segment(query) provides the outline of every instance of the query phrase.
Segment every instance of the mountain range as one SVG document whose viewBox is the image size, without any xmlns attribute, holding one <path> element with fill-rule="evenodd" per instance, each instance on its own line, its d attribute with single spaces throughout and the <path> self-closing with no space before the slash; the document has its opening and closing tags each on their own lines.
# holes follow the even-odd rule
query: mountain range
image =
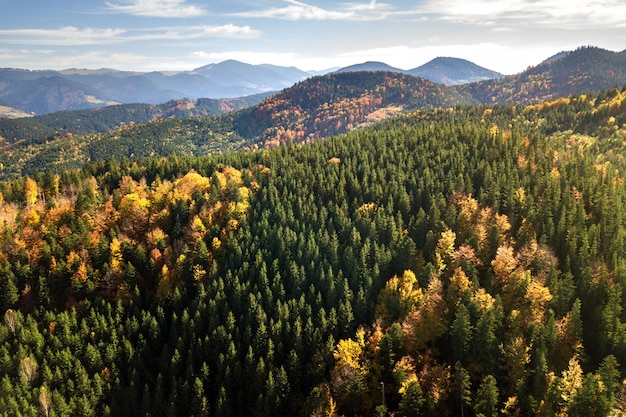
<svg viewBox="0 0 626 417">
<path fill-rule="evenodd" d="M 568 53 L 556 59 L 546 61 L 517 75 L 457 86 L 448 86 L 403 73 L 390 71 L 335 72 L 305 79 L 278 93 L 245 101 L 236 100 L 228 106 L 220 101 L 180 100 L 170 102 L 163 106 L 117 105 L 98 110 L 56 113 L 44 116 L 0 121 L 0 143 L 3 151 L 0 155 L 1 177 L 15 177 L 43 169 L 57 169 L 81 166 L 84 162 L 124 156 L 139 158 L 152 155 L 187 154 L 195 155 L 239 149 L 254 149 L 288 143 L 302 143 L 355 130 L 401 113 L 431 107 L 446 109 L 469 104 L 530 104 L 578 94 L 595 94 L 626 85 L 626 54 L 586 47 Z M 189 117 L 209 115 L 217 115 L 213 117 Z M 237 111 L 225 113 L 229 108 Z"/>
<path fill-rule="evenodd" d="M 542 92 L 536 89 L 546 83 L 562 86 L 556 95 L 568 95 L 580 90 L 596 91 L 623 82 L 625 51 L 618 53 L 592 47 L 585 47 L 575 51 L 563 51 L 548 58 L 538 65 L 518 74 L 506 76 L 463 59 L 446 57 L 438 57 L 417 68 L 404 70 L 379 62 L 367 62 L 338 69 L 318 72 L 307 72 L 296 68 L 273 65 L 252 65 L 232 60 L 206 65 L 190 71 L 166 72 L 138 72 L 103 69 L 94 70 L 80 69 L 34 71 L 19 69 L 0 69 L 0 118 L 40 115 L 63 110 L 79 110 L 126 103 L 138 103 L 157 104 L 179 99 L 217 98 L 234 98 L 280 91 L 309 78 L 333 72 L 338 73 L 385 71 L 420 77 L 438 84 L 458 87 L 457 91 L 479 102 L 524 102 L 549 98 L 554 93 L 547 91 Z M 584 57 L 579 55 L 579 50 L 588 50 Z"/>
<path fill-rule="evenodd" d="M 381 62 L 367 62 L 346 67 L 335 71 L 341 73 L 363 71 L 385 71 L 396 72 L 420 77 L 433 82 L 449 86 L 454 85 L 460 85 L 480 81 L 502 78 L 504 75 L 477 65 L 467 60 L 457 58 L 445 57 L 438 57 L 419 67 L 409 70 L 404 70 L 390 66 Z"/>
<path fill-rule="evenodd" d="M 292 67 L 284 67 L 272 65 L 252 65 L 230 60 L 215 64 L 208 65 L 190 71 L 172 72 L 150 72 L 146 73 L 101 69 L 96 70 L 74 69 L 59 71 L 33 71 L 18 69 L 0 69 L 0 105 L 38 115 L 64 110 L 77 110 L 126 103 L 141 103 L 156 104 L 175 99 L 190 98 L 234 98 L 281 90 L 312 75 Z"/>
<path fill-rule="evenodd" d="M 233 60 L 229 60 L 218 63 L 206 65 L 190 71 L 168 72 L 135 72 L 110 69 L 71 69 L 60 71 L 33 71 L 17 69 L 0 69 L 0 106 L 6 107 L 0 116 L 25 116 L 29 114 L 41 115 L 63 110 L 78 110 L 127 103 L 141 103 L 156 104 L 176 99 L 189 98 L 233 98 L 281 90 L 310 77 L 327 73 L 332 71 L 308 72 L 295 68 L 272 65 L 252 65 Z M 389 71 L 418 76 L 437 83 L 451 85 L 502 77 L 499 73 L 478 66 L 468 61 L 454 58 L 437 58 L 417 68 L 406 71 L 380 63 L 365 63 L 340 69 L 335 72 L 372 71 Z"/>
</svg>

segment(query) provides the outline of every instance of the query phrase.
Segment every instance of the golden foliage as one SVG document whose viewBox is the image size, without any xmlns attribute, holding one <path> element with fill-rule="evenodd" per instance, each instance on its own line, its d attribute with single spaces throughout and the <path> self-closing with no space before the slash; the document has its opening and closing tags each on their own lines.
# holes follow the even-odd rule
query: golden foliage
<svg viewBox="0 0 626 417">
<path fill-rule="evenodd" d="M 28 177 L 27 177 L 25 181 L 24 187 L 25 199 L 27 205 L 33 205 L 37 202 L 39 193 L 38 189 L 38 185 L 36 181 Z"/>
<path fill-rule="evenodd" d="M 496 257 L 491 263 L 495 276 L 496 281 L 500 284 L 503 285 L 509 281 L 510 275 L 517 266 L 517 261 L 513 253 L 513 248 L 507 245 L 503 245 L 498 248 L 496 253 Z"/>
<path fill-rule="evenodd" d="M 454 252 L 454 248 L 456 237 L 456 233 L 449 229 L 442 233 L 440 238 L 438 241 L 435 252 L 435 267 L 441 272 L 446 269 L 452 258 Z"/>
<path fill-rule="evenodd" d="M 333 353 L 337 367 L 349 366 L 353 369 L 363 369 L 361 361 L 363 350 L 361 344 L 351 339 L 341 339 Z"/>
</svg>

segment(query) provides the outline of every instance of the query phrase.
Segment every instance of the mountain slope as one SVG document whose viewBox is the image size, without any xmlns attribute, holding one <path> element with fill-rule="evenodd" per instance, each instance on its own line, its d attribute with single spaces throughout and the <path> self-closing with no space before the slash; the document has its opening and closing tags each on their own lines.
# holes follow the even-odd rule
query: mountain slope
<svg viewBox="0 0 626 417">
<path fill-rule="evenodd" d="M 456 85 L 465 84 L 478 81 L 501 78 L 503 75 L 495 71 L 484 68 L 464 59 L 445 57 L 438 57 L 421 66 L 406 72 L 409 74 L 421 77 L 431 81 L 446 85 Z"/>
<path fill-rule="evenodd" d="M 115 101 L 110 101 L 100 95 L 96 88 L 86 86 L 80 83 L 58 76 L 38 78 L 34 80 L 25 80 L 8 83 L 0 92 L 1 96 L 5 102 L 18 109 L 39 114 L 49 113 L 58 109 L 71 110 L 117 104 Z"/>
<path fill-rule="evenodd" d="M 144 104 L 126 104 L 86 110 L 56 112 L 34 117 L 14 119 L 0 119 L 0 137 L 4 143 L 9 144 L 20 142 L 25 145 L 53 141 L 64 135 L 82 135 L 107 132 L 124 125 L 145 123 L 156 120 L 173 117 L 181 118 L 220 115 L 258 104 L 269 95 L 267 93 L 239 98 L 225 99 L 172 100 L 158 105 Z"/>
<path fill-rule="evenodd" d="M 373 122 L 404 110 L 426 107 L 446 107 L 461 104 L 472 103 L 471 99 L 450 88 L 419 78 L 399 73 L 379 71 L 375 72 L 354 72 L 334 73 L 306 80 L 269 98 L 259 105 L 241 113 L 235 121 L 237 131 L 242 137 L 254 138 L 260 144 L 267 146 L 274 146 L 281 143 L 308 141 L 347 132 L 365 124 Z"/>
<path fill-rule="evenodd" d="M 621 87 L 626 81 L 626 55 L 593 47 L 584 47 L 568 53 L 556 60 L 550 60 L 519 74 L 509 76 L 496 80 L 483 81 L 459 87 L 459 90 L 471 95 L 475 99 L 483 103 L 522 103 L 539 102 L 561 97 L 589 92 L 596 93 L 602 90 L 617 86 Z"/>
</svg>

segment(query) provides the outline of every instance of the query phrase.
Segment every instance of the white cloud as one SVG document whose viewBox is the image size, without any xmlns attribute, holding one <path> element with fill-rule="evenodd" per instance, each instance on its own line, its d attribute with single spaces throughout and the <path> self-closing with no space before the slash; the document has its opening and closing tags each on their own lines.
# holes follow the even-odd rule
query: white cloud
<svg viewBox="0 0 626 417">
<path fill-rule="evenodd" d="M 0 41 L 7 44 L 26 44 L 49 45 L 88 45 L 105 44 L 122 41 L 121 37 L 126 33 L 126 30 L 117 28 L 98 29 L 90 28 L 80 29 L 72 26 L 68 26 L 57 29 L 22 29 L 0 30 Z"/>
<path fill-rule="evenodd" d="M 267 9 L 233 14 L 236 16 L 252 18 L 271 18 L 296 21 L 299 20 L 331 20 L 362 21 L 379 20 L 384 19 L 391 10 L 390 5 L 373 0 L 368 3 L 344 3 L 336 10 L 330 10 L 311 5 L 297 0 L 284 0 L 288 5 L 281 7 L 274 7 Z"/>
<path fill-rule="evenodd" d="M 106 2 L 107 7 L 110 11 L 129 14 L 138 16 L 153 17 L 176 18 L 174 17 L 182 18 L 202 16 L 206 13 L 204 9 L 191 5 L 187 5 L 185 0 L 128 0 L 121 3 Z"/>
<path fill-rule="evenodd" d="M 237 26 L 233 24 L 225 25 L 202 25 L 143 29 L 135 30 L 130 29 L 108 28 L 104 29 L 67 27 L 56 29 L 28 29 L 0 30 L 0 42 L 7 44 L 41 45 L 56 46 L 71 46 L 100 45 L 143 41 L 166 40 L 187 40 L 208 38 L 253 39 L 260 37 L 262 33 L 248 26 Z"/>
<path fill-rule="evenodd" d="M 431 14 L 441 19 L 454 22 L 475 24 L 513 22 L 527 27 L 531 25 L 540 26 L 549 26 L 563 28 L 588 28 L 592 26 L 621 26 L 626 25 L 626 3 L 620 0 L 571 0 L 566 2 L 561 0 L 448 0 L 444 2 L 437 0 L 428 0 L 416 11 L 420 13 Z"/>
<path fill-rule="evenodd" d="M 172 27 L 148 29 L 139 31 L 145 33 L 127 37 L 129 41 L 168 40 L 174 40 L 187 41 L 195 39 L 210 38 L 243 39 L 255 39 L 261 36 L 261 32 L 248 26 L 237 26 L 230 23 L 225 25 L 199 25 L 179 27 Z"/>
<path fill-rule="evenodd" d="M 238 26 L 231 24 L 216 26 L 202 26 L 198 27 L 200 34 L 212 37 L 244 39 L 252 39 L 257 38 L 261 35 L 260 31 L 253 29 L 249 26 Z"/>
</svg>

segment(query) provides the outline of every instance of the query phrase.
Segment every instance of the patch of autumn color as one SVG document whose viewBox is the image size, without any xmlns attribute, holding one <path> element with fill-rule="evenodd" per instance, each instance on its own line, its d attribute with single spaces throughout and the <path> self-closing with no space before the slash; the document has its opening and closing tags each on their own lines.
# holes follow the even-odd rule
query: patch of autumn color
<svg viewBox="0 0 626 417">
<path fill-rule="evenodd" d="M 32 209 L 27 212 L 27 213 L 25 217 L 26 223 L 29 226 L 33 228 L 37 228 L 39 225 L 41 221 L 41 217 L 38 211 L 33 209 Z"/>
<path fill-rule="evenodd" d="M 17 215 L 21 211 L 17 204 L 13 203 L 8 203 L 4 202 L 0 204 L 0 224 L 5 224 L 8 229 L 11 230 L 15 227 Z"/>
<path fill-rule="evenodd" d="M 197 190 L 203 193 L 207 192 L 210 187 L 210 179 L 199 174 L 192 170 L 183 177 L 176 181 L 175 186 L 179 189 L 180 197 L 185 200 L 189 200 L 195 191 Z"/>
<path fill-rule="evenodd" d="M 362 215 L 373 215 L 377 209 L 377 205 L 375 203 L 371 202 L 369 203 L 365 203 L 358 208 L 357 212 Z"/>
<path fill-rule="evenodd" d="M 473 295 L 472 299 L 481 310 L 483 312 L 489 311 L 493 309 L 495 304 L 495 299 L 483 288 L 479 288 Z"/>
<path fill-rule="evenodd" d="M 428 350 L 425 355 L 420 355 L 420 359 L 418 363 L 419 370 L 417 373 L 417 378 L 424 392 L 428 392 L 432 397 L 434 405 L 446 400 L 453 387 L 451 376 L 452 376 L 450 366 L 438 363 L 431 353 Z"/>
<path fill-rule="evenodd" d="M 404 356 L 395 364 L 393 372 L 396 376 L 405 375 L 409 379 L 417 379 L 416 374 L 416 370 L 417 366 L 414 359 L 410 356 Z"/>
<path fill-rule="evenodd" d="M 168 236 L 160 227 L 156 226 L 146 234 L 146 240 L 149 248 L 156 248 L 159 243 L 163 241 L 167 240 Z"/>
<path fill-rule="evenodd" d="M 519 154 L 517 160 L 517 167 L 522 170 L 527 171 L 528 167 L 528 160 L 526 156 L 521 154 Z"/>
<path fill-rule="evenodd" d="M 435 266 L 440 272 L 446 269 L 452 258 L 454 252 L 454 248 L 456 237 L 456 233 L 449 229 L 442 233 L 440 238 L 438 241 L 435 252 Z"/>
<path fill-rule="evenodd" d="M 554 179 L 556 179 L 560 177 L 560 173 L 557 167 L 553 167 L 550 173 L 550 177 Z"/>
<path fill-rule="evenodd" d="M 469 279 L 461 267 L 457 267 L 454 271 L 449 283 L 447 290 L 447 299 L 450 305 L 455 305 L 459 301 L 461 294 L 467 290 L 471 290 L 471 283 Z"/>
<path fill-rule="evenodd" d="M 559 384 L 559 388 L 561 392 L 561 397 L 566 403 L 570 403 L 574 399 L 575 395 L 582 386 L 583 378 L 583 372 L 581 367 L 577 358 L 573 357 L 570 361 L 567 369 L 562 372 L 562 376 Z"/>
<path fill-rule="evenodd" d="M 225 228 L 229 231 L 234 231 L 238 229 L 239 224 L 238 220 L 234 219 L 230 219 L 227 224 L 227 228 Z"/>
<path fill-rule="evenodd" d="M 163 208 L 166 203 L 167 205 L 167 196 L 171 194 L 174 184 L 169 181 L 160 181 L 152 184 L 152 190 L 151 194 L 153 206 Z"/>
<path fill-rule="evenodd" d="M 157 299 L 162 299 L 168 296 L 171 292 L 174 287 L 169 269 L 167 265 L 163 265 L 161 269 L 161 276 L 157 285 L 156 293 L 155 295 Z"/>
<path fill-rule="evenodd" d="M 388 106 L 390 107 L 381 108 L 370 113 L 366 117 L 366 123 L 376 123 L 388 118 L 392 117 L 401 113 L 403 109 L 402 106 Z"/>
<path fill-rule="evenodd" d="M 72 276 L 72 280 L 81 284 L 85 283 L 88 279 L 87 266 L 85 262 L 80 262 L 80 263 L 76 271 Z"/>
<path fill-rule="evenodd" d="M 66 260 L 66 264 L 68 269 L 72 268 L 81 261 L 81 260 L 80 256 L 74 251 L 72 251 L 67 255 Z"/>
<path fill-rule="evenodd" d="M 401 383 L 401 386 L 398 391 L 399 394 L 404 395 L 408 390 L 411 385 L 416 384 L 419 386 L 419 382 L 416 374 L 412 373 L 414 374 L 409 374 L 407 378 Z M 420 388 L 421 390 L 421 385 Z"/>
<path fill-rule="evenodd" d="M 423 297 L 423 293 L 418 284 L 415 274 L 411 270 L 406 270 L 401 277 L 395 276 L 388 280 L 384 289 L 380 292 L 376 309 L 376 315 L 382 319 L 386 324 L 397 318 L 401 319 L 416 309 Z"/>
<path fill-rule="evenodd" d="M 11 250 L 10 248 L 9 254 L 13 256 L 17 256 L 21 251 L 26 251 L 26 250 L 28 246 L 24 239 L 22 235 L 14 235 L 12 241 Z"/>
<path fill-rule="evenodd" d="M 481 260 L 477 257 L 476 252 L 474 248 L 468 245 L 462 245 L 457 248 L 452 255 L 452 264 L 457 267 L 465 263 L 469 263 L 477 266 L 482 265 Z"/>
<path fill-rule="evenodd" d="M 362 369 L 362 364 L 361 362 L 363 350 L 362 346 L 357 342 L 351 339 L 341 339 L 333 353 L 337 367 L 349 366 L 353 369 Z"/>
<path fill-rule="evenodd" d="M 572 358 L 582 353 L 583 347 L 582 341 L 580 339 L 579 335 L 577 335 L 575 325 L 572 321 L 570 312 L 569 312 L 556 323 L 557 338 L 558 342 L 557 348 L 559 352 L 559 357 L 566 358 Z"/>
<path fill-rule="evenodd" d="M 109 245 L 110 256 L 109 265 L 112 272 L 116 273 L 121 271 L 121 267 L 123 260 L 123 256 L 121 252 L 121 242 L 117 237 L 112 239 Z"/>
<path fill-rule="evenodd" d="M 150 258 L 154 263 L 156 267 L 161 267 L 163 264 L 163 255 L 161 251 L 157 248 L 153 248 L 150 252 L 149 257 L 150 255 Z"/>
<path fill-rule="evenodd" d="M 341 163 L 341 159 L 337 157 L 331 157 L 328 162 L 331 164 L 335 165 L 339 165 Z"/>
<path fill-rule="evenodd" d="M 524 379 L 527 375 L 529 371 L 526 368 L 530 361 L 530 347 L 526 342 L 523 337 L 518 336 L 511 339 L 504 343 L 500 344 L 499 348 L 504 358 L 504 368 L 506 371 L 506 377 L 514 384 Z"/>
<path fill-rule="evenodd" d="M 549 288 L 534 280 L 528 284 L 525 297 L 528 301 L 530 305 L 530 321 L 533 323 L 538 324 L 542 323 L 547 308 L 549 303 L 553 298 Z"/>
<path fill-rule="evenodd" d="M 27 177 L 25 181 L 24 187 L 25 199 L 27 205 L 33 205 L 37 202 L 39 194 L 38 185 L 36 181 L 28 177 Z"/>
<path fill-rule="evenodd" d="M 517 266 L 517 260 L 514 255 L 513 248 L 507 245 L 503 245 L 498 248 L 496 253 L 496 257 L 491 263 L 494 273 L 496 281 L 501 285 L 506 284 L 509 280 L 510 275 Z"/>
<path fill-rule="evenodd" d="M 425 348 L 427 344 L 437 339 L 447 332 L 448 328 L 445 318 L 447 307 L 443 295 L 443 286 L 441 280 L 436 277 L 432 277 L 419 308 L 410 312 L 402 323 L 402 328 L 405 335 L 405 344 L 409 352 L 416 352 Z"/>
</svg>

